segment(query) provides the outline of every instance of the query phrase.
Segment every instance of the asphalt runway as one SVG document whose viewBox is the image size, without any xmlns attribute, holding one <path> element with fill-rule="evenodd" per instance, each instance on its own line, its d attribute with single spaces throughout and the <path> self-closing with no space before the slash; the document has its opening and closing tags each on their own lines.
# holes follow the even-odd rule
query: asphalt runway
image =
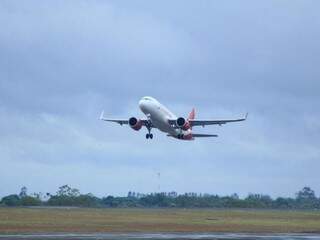
<svg viewBox="0 0 320 240">
<path fill-rule="evenodd" d="M 137 239 L 146 240 L 175 240 L 173 239 L 182 240 L 198 240 L 196 239 L 205 240 L 255 240 L 253 239 L 263 240 L 313 240 L 317 239 L 320 240 L 320 234 L 268 234 L 264 235 L 246 234 L 205 234 L 170 234 L 172 233 L 164 234 L 144 234 L 138 233 L 140 234 L 38 234 L 30 235 L 32 234 L 24 235 L 0 235 L 0 240 L 8 239 L 9 240 L 23 239 L 27 240 L 31 239 L 38 240 L 112 240 L 139 240 Z"/>
</svg>

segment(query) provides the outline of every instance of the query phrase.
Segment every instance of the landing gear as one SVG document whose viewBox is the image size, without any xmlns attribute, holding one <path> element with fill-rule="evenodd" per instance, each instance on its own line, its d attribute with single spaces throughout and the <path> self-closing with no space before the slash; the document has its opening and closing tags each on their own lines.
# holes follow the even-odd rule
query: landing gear
<svg viewBox="0 0 320 240">
<path fill-rule="evenodd" d="M 146 135 L 146 139 L 150 139 L 148 138 L 153 139 L 153 134 L 149 133 L 147 134 Z"/>
<path fill-rule="evenodd" d="M 148 121 L 146 125 L 146 127 L 148 131 L 148 133 L 146 135 L 146 139 L 150 139 L 148 138 L 153 139 L 153 134 L 151 132 L 152 126 L 150 121 Z"/>
</svg>

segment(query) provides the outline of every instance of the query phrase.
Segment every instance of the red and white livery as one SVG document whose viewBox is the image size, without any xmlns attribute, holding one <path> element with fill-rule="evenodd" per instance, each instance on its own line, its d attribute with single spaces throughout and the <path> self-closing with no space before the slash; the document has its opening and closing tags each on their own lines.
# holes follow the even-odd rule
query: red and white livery
<svg viewBox="0 0 320 240">
<path fill-rule="evenodd" d="M 169 136 L 182 140 L 193 140 L 198 137 L 219 137 L 215 134 L 198 134 L 192 132 L 193 127 L 197 126 L 216 125 L 220 125 L 232 122 L 238 122 L 246 120 L 247 114 L 244 118 L 223 120 L 217 120 L 213 119 L 205 120 L 195 119 L 195 109 L 192 110 L 187 118 L 182 117 L 178 117 L 175 115 L 153 97 L 146 96 L 142 98 L 139 102 L 139 106 L 141 110 L 147 117 L 143 119 L 139 119 L 135 117 L 132 117 L 128 119 L 110 119 L 104 117 L 104 112 L 101 113 L 100 120 L 117 123 L 121 125 L 126 124 L 130 126 L 133 130 L 139 131 L 143 126 L 147 128 L 148 132 L 146 135 L 146 139 L 153 139 L 153 135 L 151 131 L 154 127 L 165 133 Z"/>
</svg>

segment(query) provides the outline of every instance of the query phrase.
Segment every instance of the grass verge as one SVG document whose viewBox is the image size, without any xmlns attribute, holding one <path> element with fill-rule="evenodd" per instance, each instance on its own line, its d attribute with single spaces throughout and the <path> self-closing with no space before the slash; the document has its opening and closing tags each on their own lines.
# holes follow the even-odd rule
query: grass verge
<svg viewBox="0 0 320 240">
<path fill-rule="evenodd" d="M 100 233 L 112 232 L 116 233 L 125 232 L 221 232 L 254 233 L 320 233 L 320 211 L 298 211 L 244 210 L 225 210 L 203 209 L 106 209 L 66 208 L 42 208 L 38 209 L 28 208 L 0 208 L 0 234 L 6 234 L 29 233 Z"/>
</svg>

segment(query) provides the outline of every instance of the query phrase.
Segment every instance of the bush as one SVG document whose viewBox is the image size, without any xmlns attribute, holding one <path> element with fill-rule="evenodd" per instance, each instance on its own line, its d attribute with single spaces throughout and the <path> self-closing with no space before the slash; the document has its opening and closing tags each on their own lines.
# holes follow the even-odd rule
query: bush
<svg viewBox="0 0 320 240">
<path fill-rule="evenodd" d="M 22 207 L 23 206 L 37 206 L 41 205 L 42 201 L 41 203 L 41 200 L 35 197 L 30 196 L 27 196 L 23 197 L 20 199 Z"/>
<path fill-rule="evenodd" d="M 99 205 L 101 201 L 100 199 L 96 197 L 91 194 L 82 194 L 78 196 L 68 196 L 64 195 L 58 196 L 59 195 L 51 196 L 52 197 L 48 200 L 47 204 L 53 206 L 70 206 L 89 207 L 94 207 L 99 206 Z"/>
<path fill-rule="evenodd" d="M 14 194 L 10 195 L 9 195 L 5 197 L 3 197 L 2 202 L 4 205 L 9 206 L 19 206 L 21 205 L 21 201 L 18 195 Z"/>
</svg>

